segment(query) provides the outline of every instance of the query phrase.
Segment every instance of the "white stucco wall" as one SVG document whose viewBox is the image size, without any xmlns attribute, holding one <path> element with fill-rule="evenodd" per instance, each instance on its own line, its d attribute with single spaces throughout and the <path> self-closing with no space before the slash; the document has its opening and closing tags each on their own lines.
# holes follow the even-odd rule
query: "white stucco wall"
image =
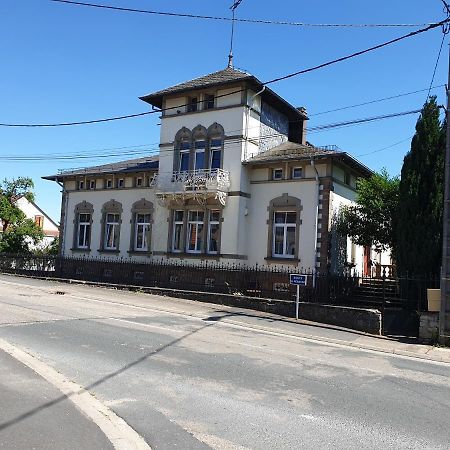
<svg viewBox="0 0 450 450">
<path fill-rule="evenodd" d="M 317 198 L 316 193 L 316 185 L 314 180 L 306 180 L 297 182 L 285 182 L 281 181 L 253 184 L 251 186 L 251 200 L 249 203 L 247 220 L 248 228 L 247 240 L 248 244 L 249 264 L 266 264 L 268 236 L 268 227 L 267 223 L 269 216 L 268 208 L 270 201 L 286 193 L 301 200 L 302 207 L 301 216 L 301 223 L 299 231 L 299 261 L 298 266 L 307 269 L 315 267 L 315 227 Z M 283 260 L 278 263 L 283 265 Z"/>
</svg>

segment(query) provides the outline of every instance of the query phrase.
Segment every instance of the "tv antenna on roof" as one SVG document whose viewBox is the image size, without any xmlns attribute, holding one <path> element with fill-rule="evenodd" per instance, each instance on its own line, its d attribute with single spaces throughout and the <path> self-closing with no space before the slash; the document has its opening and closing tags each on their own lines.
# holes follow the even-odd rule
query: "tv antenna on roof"
<svg viewBox="0 0 450 450">
<path fill-rule="evenodd" d="M 235 15 L 235 11 L 241 3 L 244 0 L 235 0 L 230 8 L 232 12 L 232 24 L 231 35 L 230 52 L 228 58 L 228 67 L 231 68 L 233 67 L 233 45 L 234 35 Z"/>
</svg>

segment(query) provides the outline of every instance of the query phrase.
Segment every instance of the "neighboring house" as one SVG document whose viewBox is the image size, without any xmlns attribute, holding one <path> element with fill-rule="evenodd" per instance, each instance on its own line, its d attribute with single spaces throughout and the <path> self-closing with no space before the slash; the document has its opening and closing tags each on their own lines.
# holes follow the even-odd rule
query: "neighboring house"
<svg viewBox="0 0 450 450">
<path fill-rule="evenodd" d="M 189 262 L 209 260 L 252 265 L 280 264 L 305 269 L 342 271 L 352 266 L 361 274 L 371 256 L 347 240 L 337 239 L 334 224 L 340 207 L 354 202 L 356 177 L 370 177 L 370 170 L 345 152 L 330 148 L 317 148 L 306 142 L 306 111 L 302 108 L 295 108 L 250 74 L 229 67 L 220 71 L 147 95 L 140 98 L 154 107 L 162 109 L 159 157 L 151 157 L 66 172 L 43 178 L 63 183 L 63 195 L 61 221 L 62 254 L 92 257 L 131 258 L 137 261 L 155 258 Z"/>
<path fill-rule="evenodd" d="M 55 238 L 59 236 L 59 226 L 35 203 L 26 199 L 23 195 L 15 200 L 15 205 L 24 213 L 27 218 L 32 220 L 43 230 L 44 236 L 43 240 L 37 246 L 41 248 L 45 247 L 51 244 Z M 2 231 L 2 226 L 0 222 L 0 234 Z"/>
</svg>

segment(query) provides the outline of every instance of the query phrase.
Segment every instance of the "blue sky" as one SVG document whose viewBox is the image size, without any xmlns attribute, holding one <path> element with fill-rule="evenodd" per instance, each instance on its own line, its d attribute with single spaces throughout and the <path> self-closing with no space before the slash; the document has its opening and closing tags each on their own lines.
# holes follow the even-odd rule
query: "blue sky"
<svg viewBox="0 0 450 450">
<path fill-rule="evenodd" d="M 141 95 L 226 67 L 229 44 L 230 23 L 117 12 L 56 3 L 46 0 L 3 0 L 0 4 L 0 46 L 2 62 L 0 73 L 0 123 L 47 123 L 95 119 L 147 111 L 148 106 L 137 98 Z M 296 106 L 305 106 L 310 114 L 310 126 L 417 109 L 422 106 L 426 98 L 426 92 L 328 114 L 313 115 L 320 112 L 429 87 L 442 36 L 441 30 L 437 29 L 352 60 L 271 85 L 272 89 Z M 39 179 L 60 169 L 86 166 L 129 158 L 129 152 L 139 150 L 141 156 L 155 151 L 159 139 L 158 114 L 139 118 L 96 125 L 32 129 L 0 127 L 0 155 L 49 155 L 48 159 L 37 162 L 0 162 L 0 178 L 31 176 L 36 184 L 36 202 L 55 219 L 59 220 L 60 190 L 56 183 Z M 251 73 L 264 81 L 366 48 L 409 32 L 416 28 L 307 28 L 237 23 L 234 50 L 234 65 Z M 429 23 L 445 18 L 440 0 L 380 0 L 376 2 L 315 0 L 287 0 L 275 3 L 267 0 L 242 0 L 237 17 L 298 21 L 313 23 Z M 418 114 L 330 131 L 311 133 L 307 140 L 317 145 L 337 145 L 376 171 L 385 165 L 391 174 L 399 174 Z M 215 0 L 127 0 L 98 0 L 98 3 L 134 8 L 220 16 L 229 15 L 231 1 Z M 118 156 L 106 159 L 55 160 L 52 156 L 79 153 L 98 155 L 105 148 Z M 436 74 L 434 85 L 446 84 L 448 57 L 447 38 Z M 445 102 L 444 88 L 433 90 L 440 104 Z M 383 151 L 373 152 L 403 140 L 407 141 Z"/>
</svg>

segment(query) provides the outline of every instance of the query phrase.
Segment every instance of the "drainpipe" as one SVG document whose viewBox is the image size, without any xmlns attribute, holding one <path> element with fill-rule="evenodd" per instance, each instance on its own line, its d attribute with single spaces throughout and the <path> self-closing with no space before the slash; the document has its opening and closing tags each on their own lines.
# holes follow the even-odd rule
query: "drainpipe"
<svg viewBox="0 0 450 450">
<path fill-rule="evenodd" d="M 262 94 L 265 90 L 267 86 L 264 85 L 261 90 L 252 96 L 247 109 L 246 115 L 245 136 L 245 142 L 244 157 L 245 161 L 247 159 L 248 145 L 248 138 L 249 120 L 250 110 L 253 106 L 254 101 L 257 96 Z"/>
<path fill-rule="evenodd" d="M 319 208 L 320 186 L 319 175 L 313 158 L 311 158 L 311 165 L 315 172 L 316 192 L 316 201 L 315 214 L 314 247 L 313 270 L 313 287 L 317 286 L 316 285 L 316 263 L 317 253 L 318 245 L 317 247 L 318 223 Z"/>
<path fill-rule="evenodd" d="M 62 239 L 60 239 L 60 243 L 59 256 L 63 256 L 65 245 L 67 226 L 66 228 L 67 220 L 67 216 L 68 202 L 67 191 L 64 187 L 63 183 L 60 183 L 58 180 L 57 183 L 62 189 L 62 196 L 63 200 L 62 205 L 64 209 L 65 210 L 61 211 L 62 214 L 64 218 L 64 223 L 60 222 L 60 238 L 62 235 Z"/>
</svg>

